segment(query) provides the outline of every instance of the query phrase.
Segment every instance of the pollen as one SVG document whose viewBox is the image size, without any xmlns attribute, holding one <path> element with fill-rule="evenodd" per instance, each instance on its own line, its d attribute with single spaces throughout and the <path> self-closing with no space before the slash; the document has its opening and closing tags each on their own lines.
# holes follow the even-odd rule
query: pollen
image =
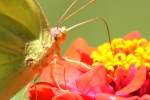
<svg viewBox="0 0 150 100">
<path fill-rule="evenodd" d="M 145 67 L 150 68 L 150 42 L 147 40 L 143 38 L 134 39 L 130 40 L 119 38 L 111 41 L 111 45 L 110 47 L 110 43 L 105 43 L 103 44 L 98 46 L 96 50 L 91 53 L 91 57 L 93 60 L 93 64 L 91 65 L 95 66 L 99 64 L 100 64 L 104 65 L 107 70 L 114 71 L 115 68 L 117 67 L 121 67 L 127 70 L 129 70 L 130 67 L 133 66 L 138 69 L 139 68 L 142 66 L 147 66 Z"/>
</svg>

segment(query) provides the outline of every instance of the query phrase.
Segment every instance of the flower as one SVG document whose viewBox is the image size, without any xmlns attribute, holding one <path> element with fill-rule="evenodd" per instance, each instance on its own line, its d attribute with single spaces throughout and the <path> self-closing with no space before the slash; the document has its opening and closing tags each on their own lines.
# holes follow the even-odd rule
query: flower
<svg viewBox="0 0 150 100">
<path fill-rule="evenodd" d="M 132 32 L 123 38 L 113 39 L 111 43 L 105 43 L 101 45 L 96 48 L 91 47 L 81 38 L 77 39 L 76 41 L 72 43 L 70 47 L 65 54 L 68 58 L 76 60 L 82 62 L 86 63 L 90 68 L 85 67 L 81 64 L 66 61 L 60 58 L 57 58 L 57 62 L 56 66 L 51 63 L 49 67 L 44 68 L 40 75 L 39 82 L 33 85 L 29 89 L 29 96 L 30 100 L 114 100 L 112 99 L 119 100 L 139 100 L 137 99 L 146 100 L 150 100 L 150 75 L 149 71 L 150 65 L 150 57 L 149 59 L 150 51 L 150 43 L 147 39 L 141 38 L 140 32 Z"/>
</svg>

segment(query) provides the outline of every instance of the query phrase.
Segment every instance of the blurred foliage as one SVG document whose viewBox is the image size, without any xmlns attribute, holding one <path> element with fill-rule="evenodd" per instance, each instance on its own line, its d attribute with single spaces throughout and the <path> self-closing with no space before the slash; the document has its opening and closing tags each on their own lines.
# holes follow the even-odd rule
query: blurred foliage
<svg viewBox="0 0 150 100">
<path fill-rule="evenodd" d="M 76 24 L 77 23 L 91 18 L 101 16 L 107 20 L 111 34 L 111 38 L 124 36 L 127 33 L 133 31 L 140 31 L 144 37 L 149 38 L 150 38 L 150 34 L 149 36 L 150 30 L 150 13 L 147 12 L 150 8 L 149 3 L 150 5 L 150 0 L 97 0 L 96 2 L 92 4 L 84 10 L 72 17 L 63 24 L 64 26 L 69 27 Z M 68 37 L 66 42 L 62 47 L 62 51 L 64 52 L 72 41 L 78 37 L 83 36 L 91 45 L 95 46 L 103 42 L 108 41 L 108 36 L 106 32 L 106 28 L 103 22 L 101 21 L 97 21 L 79 27 L 68 32 Z M 70 5 L 73 0 L 39 0 L 48 18 L 51 27 L 55 26 L 60 16 L 62 15 L 66 8 Z M 88 0 L 77 0 L 79 1 L 73 9 L 72 12 L 79 8 L 81 6 L 85 4 Z M 19 94 L 21 95 L 17 95 L 13 100 L 20 100 L 20 98 L 22 93 Z"/>
</svg>

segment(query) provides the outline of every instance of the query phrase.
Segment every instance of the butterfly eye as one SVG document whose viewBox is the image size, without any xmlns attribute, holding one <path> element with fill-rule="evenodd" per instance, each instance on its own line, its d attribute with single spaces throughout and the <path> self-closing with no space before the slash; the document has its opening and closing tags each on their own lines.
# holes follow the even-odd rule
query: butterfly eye
<svg viewBox="0 0 150 100">
<path fill-rule="evenodd" d="M 59 34 L 55 37 L 55 38 L 58 45 L 60 45 L 64 43 L 66 39 L 67 36 L 66 33 L 61 33 Z"/>
</svg>

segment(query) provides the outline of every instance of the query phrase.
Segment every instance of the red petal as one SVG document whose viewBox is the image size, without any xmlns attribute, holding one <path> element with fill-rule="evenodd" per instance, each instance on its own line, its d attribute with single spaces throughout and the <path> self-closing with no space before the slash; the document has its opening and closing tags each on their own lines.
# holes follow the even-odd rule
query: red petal
<svg viewBox="0 0 150 100">
<path fill-rule="evenodd" d="M 104 84 L 103 86 L 102 84 L 100 88 L 103 93 L 109 93 L 113 94 L 114 92 L 114 90 L 112 86 L 108 84 Z"/>
<path fill-rule="evenodd" d="M 140 32 L 136 31 L 132 32 L 131 32 L 127 34 L 127 35 L 122 38 L 126 39 L 132 39 L 141 38 L 141 36 Z"/>
<path fill-rule="evenodd" d="M 92 65 L 93 61 L 89 54 L 85 53 L 85 51 L 78 50 L 78 52 L 80 55 L 80 57 L 81 61 L 89 65 Z"/>
<path fill-rule="evenodd" d="M 55 94 L 55 90 L 51 88 L 51 85 L 45 82 L 39 82 L 41 83 L 34 84 L 29 90 L 29 96 L 30 100 L 48 100 L 52 99 L 52 98 Z"/>
<path fill-rule="evenodd" d="M 93 87 L 100 86 L 106 84 L 106 80 L 105 77 L 106 73 L 104 68 L 102 67 L 104 66 L 97 66 L 96 68 L 86 73 L 79 78 L 76 82 L 76 84 L 78 88 L 81 93 L 86 95 L 88 93 L 97 91 L 99 91 L 94 89 L 97 89 Z M 94 93 L 93 95 L 95 95 Z"/>
<path fill-rule="evenodd" d="M 127 95 L 139 89 L 140 87 L 141 89 L 141 87 L 145 81 L 146 77 L 146 69 L 143 65 L 143 67 L 141 67 L 137 73 L 137 77 L 136 75 L 134 78 L 127 86 L 120 90 L 116 92 L 116 95 L 121 95 L 122 96 Z"/>
<path fill-rule="evenodd" d="M 79 50 L 85 51 L 85 53 L 90 54 L 92 50 L 93 52 L 94 48 L 90 47 L 87 43 L 83 38 L 79 38 L 77 39 L 73 42 L 72 43 L 67 51 L 66 50 L 65 56 L 69 57 L 67 58 L 72 58 L 78 60 L 80 60 L 80 57 L 77 51 L 77 50 L 81 49 Z"/>
<path fill-rule="evenodd" d="M 137 72 L 137 68 L 136 70 L 135 66 L 131 66 L 124 81 L 124 86 L 125 86 L 131 82 L 135 76 Z"/>
<path fill-rule="evenodd" d="M 62 94 L 54 97 L 53 100 L 83 100 L 81 96 L 77 94 L 73 93 L 64 93 L 66 94 Z M 43 98 L 43 100 L 44 100 L 44 99 Z M 49 98 L 49 100 L 50 100 L 50 99 Z"/>
<path fill-rule="evenodd" d="M 123 82 L 124 78 L 125 80 L 126 75 L 126 71 L 122 68 L 117 68 L 115 71 L 114 81 L 115 83 L 115 90 L 118 90 L 122 88 L 124 83 Z"/>
<path fill-rule="evenodd" d="M 96 96 L 96 100 L 139 100 L 139 97 L 135 96 L 131 97 L 126 98 L 128 97 L 122 97 L 109 94 L 101 93 L 100 93 Z"/>
<path fill-rule="evenodd" d="M 41 81 L 40 79 L 40 81 L 48 82 L 54 85 L 55 87 L 55 84 L 53 80 L 52 73 L 52 67 L 53 69 L 54 71 L 55 69 L 55 73 L 54 76 L 57 80 L 59 84 L 60 85 L 66 89 L 72 89 L 76 88 L 75 80 L 79 77 L 84 73 L 88 71 L 88 70 L 83 68 L 83 66 L 75 63 L 71 63 L 64 60 L 60 60 L 56 61 L 58 62 L 56 66 L 52 65 L 48 67 L 45 68 L 40 76 Z"/>
<path fill-rule="evenodd" d="M 150 94 L 150 76 L 147 75 L 147 78 L 143 85 L 140 89 L 139 94 L 141 96 L 145 94 Z"/>
<path fill-rule="evenodd" d="M 133 66 L 131 66 L 127 74 L 125 69 L 121 68 L 116 69 L 115 74 L 115 78 L 114 76 L 115 81 L 114 79 L 115 85 L 115 90 L 117 91 L 122 88 L 126 86 L 126 85 L 130 83 L 130 82 L 134 77 L 137 72 L 136 73 L 136 68 Z"/>
</svg>

